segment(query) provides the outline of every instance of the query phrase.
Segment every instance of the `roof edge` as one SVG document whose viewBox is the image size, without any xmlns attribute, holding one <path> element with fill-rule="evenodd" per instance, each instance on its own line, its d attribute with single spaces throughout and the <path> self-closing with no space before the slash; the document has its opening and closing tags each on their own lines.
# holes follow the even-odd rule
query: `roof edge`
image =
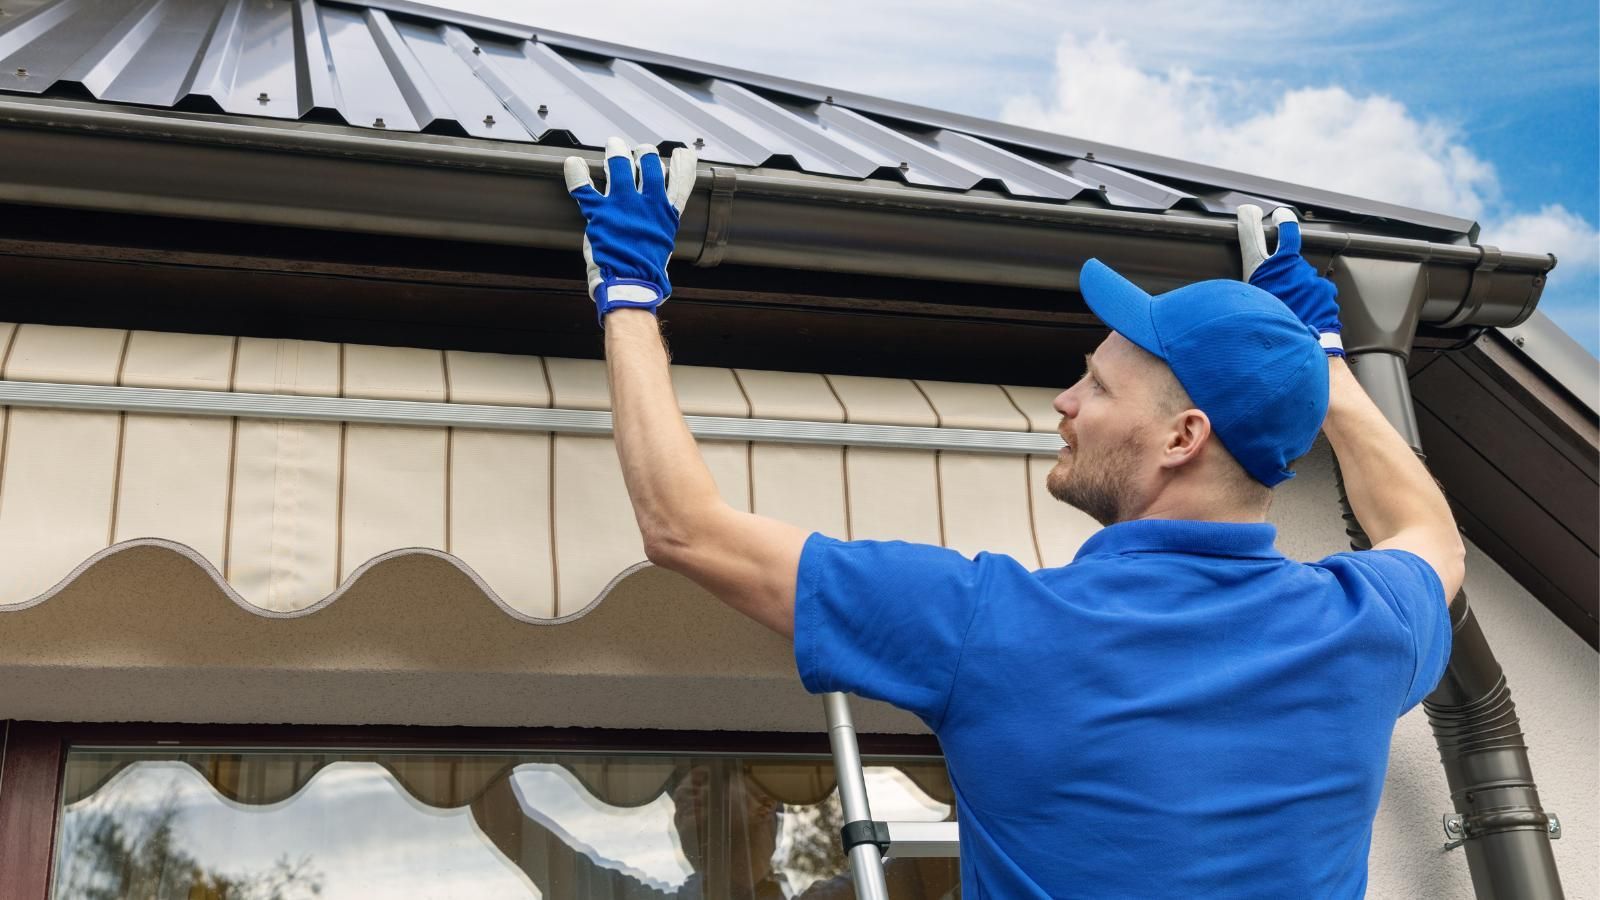
<svg viewBox="0 0 1600 900">
<path fill-rule="evenodd" d="M 1313 211 L 1318 206 L 1343 209 L 1359 208 L 1385 218 L 1462 235 L 1467 242 L 1476 242 L 1480 225 L 1474 220 L 1272 179 L 1212 166 L 918 105 L 604 41 L 440 8 L 407 0 L 361 0 L 357 5 L 441 21 L 592 54 L 669 67 L 787 94 L 820 103 L 831 102 L 862 112 L 963 133 L 1069 157 L 1077 157 L 1157 176 L 1197 182 L 1294 201 Z"/>
<path fill-rule="evenodd" d="M 1548 315 L 1537 311 L 1521 324 L 1497 329 L 1522 356 L 1564 388 L 1593 415 L 1600 415 L 1600 368 L 1597 364 L 1597 358 L 1557 325 Z"/>
</svg>

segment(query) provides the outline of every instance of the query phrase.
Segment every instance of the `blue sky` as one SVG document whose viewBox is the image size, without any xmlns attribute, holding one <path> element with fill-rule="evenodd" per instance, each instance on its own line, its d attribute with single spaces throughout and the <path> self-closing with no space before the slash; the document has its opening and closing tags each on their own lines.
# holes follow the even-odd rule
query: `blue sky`
<svg viewBox="0 0 1600 900">
<path fill-rule="evenodd" d="M 812 0 L 808 3 L 604 0 L 545 5 L 534 12 L 521 0 L 445 0 L 454 8 L 526 24 L 1015 123 L 1467 217 L 1483 225 L 1482 241 L 1510 250 L 1556 253 L 1560 260 L 1540 307 L 1593 353 L 1600 353 L 1600 161 L 1600 6 L 1590 0 L 1513 4 L 1471 0 L 1401 3 L 1347 0 L 1336 5 L 1228 0 L 1075 0 L 996 0 L 980 5 L 961 0 Z"/>
</svg>

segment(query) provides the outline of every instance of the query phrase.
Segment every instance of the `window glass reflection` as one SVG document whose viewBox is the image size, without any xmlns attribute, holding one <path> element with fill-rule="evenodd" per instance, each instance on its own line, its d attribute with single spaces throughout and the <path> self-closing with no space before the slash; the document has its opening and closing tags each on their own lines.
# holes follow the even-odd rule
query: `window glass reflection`
<svg viewBox="0 0 1600 900">
<path fill-rule="evenodd" d="M 821 898 L 853 896 L 837 833 L 842 820 L 827 758 L 323 752 L 175 752 L 168 750 L 71 750 L 68 755 L 54 885 L 55 897 L 248 898 L 486 897 L 633 898 Z M 955 818 L 948 782 L 938 760 L 881 760 L 866 771 L 876 818 L 935 821 Z M 892 860 L 888 867 L 894 897 L 959 897 L 954 860 Z"/>
</svg>

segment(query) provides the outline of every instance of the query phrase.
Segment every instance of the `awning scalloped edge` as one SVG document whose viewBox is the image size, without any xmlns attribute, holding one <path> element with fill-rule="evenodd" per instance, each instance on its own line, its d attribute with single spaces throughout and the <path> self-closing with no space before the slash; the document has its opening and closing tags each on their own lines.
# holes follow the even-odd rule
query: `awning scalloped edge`
<svg viewBox="0 0 1600 900">
<path fill-rule="evenodd" d="M 326 608 L 357 584 L 370 570 L 388 561 L 407 556 L 429 556 L 448 562 L 471 580 L 496 607 L 507 616 L 520 622 L 536 625 L 561 625 L 587 616 L 621 582 L 635 573 L 654 566 L 649 561 L 641 561 L 622 568 L 590 601 L 577 611 L 556 617 L 540 618 L 519 611 L 509 604 L 465 561 L 448 552 L 426 547 L 398 548 L 373 557 L 352 571 L 335 590 L 309 606 L 293 611 L 272 610 L 251 603 L 231 585 L 212 562 L 188 545 L 168 539 L 151 537 L 127 540 L 109 546 L 91 555 L 50 588 L 30 599 L 13 603 L 0 603 L 0 614 L 21 612 L 46 602 L 61 592 L 98 563 L 126 551 L 142 547 L 156 547 L 176 553 L 197 565 L 233 603 L 246 612 L 268 619 L 293 619 L 306 617 Z"/>
</svg>

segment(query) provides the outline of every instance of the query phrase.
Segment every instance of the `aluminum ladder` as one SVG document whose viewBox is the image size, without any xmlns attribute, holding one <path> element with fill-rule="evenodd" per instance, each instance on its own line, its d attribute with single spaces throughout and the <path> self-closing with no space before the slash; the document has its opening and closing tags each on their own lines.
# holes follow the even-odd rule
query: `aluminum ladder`
<svg viewBox="0 0 1600 900">
<path fill-rule="evenodd" d="M 955 822 L 880 822 L 871 818 L 857 738 L 846 695 L 834 691 L 823 696 L 830 742 L 843 812 L 842 840 L 850 865 L 857 900 L 888 900 L 884 866 L 884 859 L 899 857 L 935 857 L 954 858 L 959 856 L 958 828 Z"/>
</svg>

